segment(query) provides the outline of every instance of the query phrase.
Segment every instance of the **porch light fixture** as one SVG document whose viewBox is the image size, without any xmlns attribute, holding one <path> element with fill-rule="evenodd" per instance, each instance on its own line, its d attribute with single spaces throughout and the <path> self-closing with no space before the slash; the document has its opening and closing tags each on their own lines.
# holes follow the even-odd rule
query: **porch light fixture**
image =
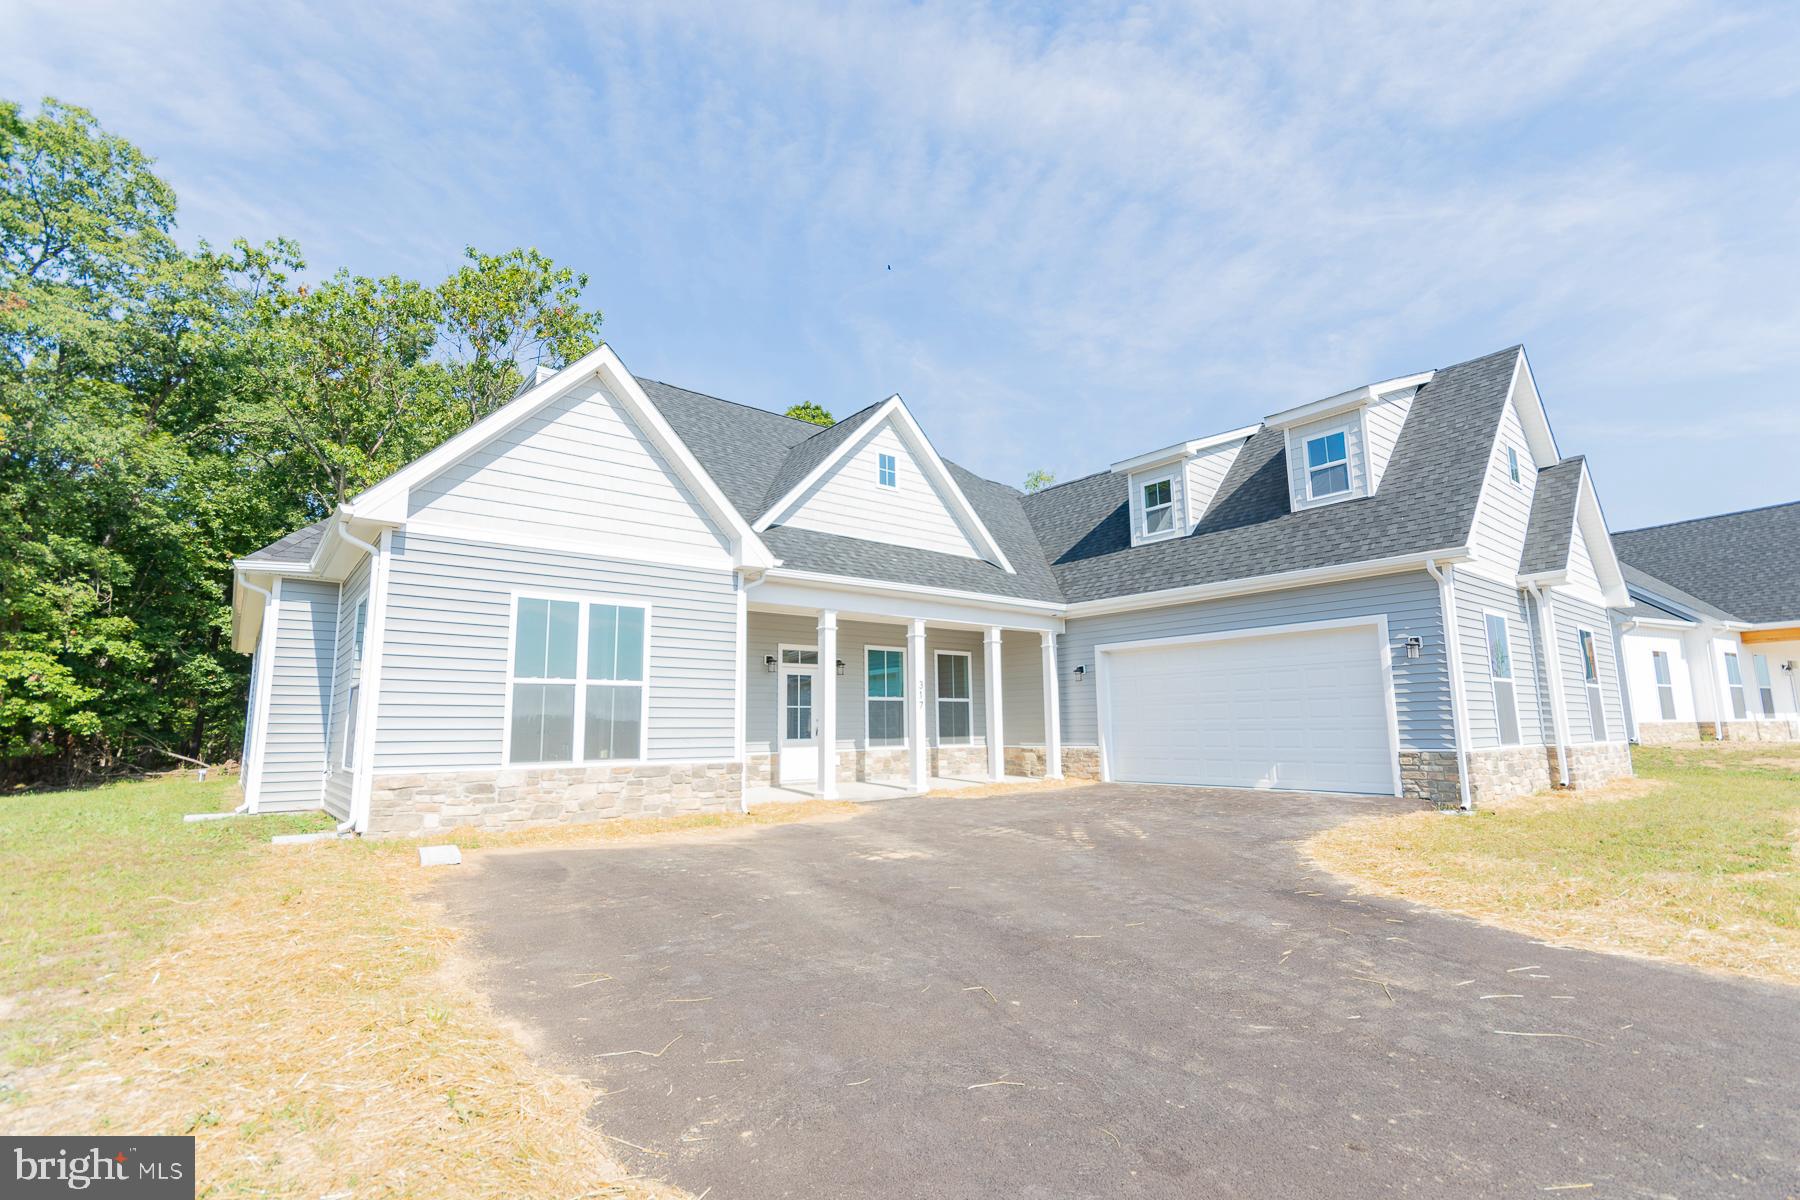
<svg viewBox="0 0 1800 1200">
<path fill-rule="evenodd" d="M 1406 655 L 1408 659 L 1420 659 L 1422 652 L 1422 638 L 1418 636 L 1408 636 L 1405 641 Z"/>
<path fill-rule="evenodd" d="M 1084 665 L 1078 665 L 1073 668 L 1073 673 L 1077 682 L 1083 682 L 1088 668 Z"/>
<path fill-rule="evenodd" d="M 776 671 L 776 657 L 773 655 L 765 655 L 763 660 L 766 672 L 773 673 Z"/>
<path fill-rule="evenodd" d="M 845 660 L 836 660 L 836 674 L 841 677 L 845 675 L 846 667 Z"/>
</svg>

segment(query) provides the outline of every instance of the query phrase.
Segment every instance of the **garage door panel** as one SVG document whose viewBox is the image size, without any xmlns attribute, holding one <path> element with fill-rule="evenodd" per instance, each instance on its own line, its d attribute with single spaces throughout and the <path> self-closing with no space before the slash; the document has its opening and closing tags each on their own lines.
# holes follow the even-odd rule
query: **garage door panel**
<svg viewBox="0 0 1800 1200">
<path fill-rule="evenodd" d="M 1372 627 L 1343 629 L 1158 646 L 1152 649 L 1109 652 L 1106 682 L 1109 709 L 1108 756 L 1114 779 L 1223 786 L 1389 793 L 1392 789 L 1392 760 L 1385 680 Z"/>
</svg>

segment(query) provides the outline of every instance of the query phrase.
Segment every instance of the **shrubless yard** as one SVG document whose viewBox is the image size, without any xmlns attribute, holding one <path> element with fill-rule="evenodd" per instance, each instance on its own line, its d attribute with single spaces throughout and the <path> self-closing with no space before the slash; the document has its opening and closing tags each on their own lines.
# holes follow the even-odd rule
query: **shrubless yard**
<svg viewBox="0 0 1800 1200">
<path fill-rule="evenodd" d="M 603 1135 L 584 1120 L 595 1096 L 585 1084 L 541 1068 L 465 979 L 454 930 L 424 892 L 428 881 L 407 841 L 270 847 L 271 833 L 326 827 L 324 817 L 253 818 L 183 825 L 181 812 L 226 809 L 237 803 L 236 782 L 171 779 L 0 800 L 0 844 L 7 848 L 0 914 L 9 934 L 0 953 L 0 1028 L 6 1055 L 0 1086 L 0 1128 L 11 1133 L 107 1129 L 197 1135 L 205 1195 L 664 1195 L 658 1184 L 622 1178 Z M 1794 854 L 1800 815 L 1800 752 L 1790 746 L 1639 751 L 1640 781 L 1591 796 L 1529 799 L 1465 819 L 1425 813 L 1349 824 L 1308 844 L 1319 862 L 1381 891 L 1490 920 L 1545 938 L 1800 983 L 1800 877 Z M 854 806 L 818 804 L 764 808 L 747 817 L 698 817 L 497 838 L 457 837 L 466 848 L 588 843 L 677 832 L 702 835 L 792 820 L 848 816 Z"/>
</svg>

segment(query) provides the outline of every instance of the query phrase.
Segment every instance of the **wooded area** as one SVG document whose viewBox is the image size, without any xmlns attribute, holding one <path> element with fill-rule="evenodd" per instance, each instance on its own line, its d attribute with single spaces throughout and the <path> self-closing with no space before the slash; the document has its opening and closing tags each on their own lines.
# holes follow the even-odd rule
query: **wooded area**
<svg viewBox="0 0 1800 1200">
<path fill-rule="evenodd" d="M 85 110 L 46 98 L 35 115 L 0 99 L 0 633 L 0 786 L 77 782 L 152 766 L 234 758 L 241 737 L 249 661 L 228 647 L 230 561 L 308 522 L 505 402 L 535 365 L 561 366 L 595 346 L 602 315 L 582 302 L 588 278 L 525 248 L 489 256 L 471 248 L 452 276 L 435 284 L 394 276 L 310 273 L 294 242 L 178 245 L 175 193 L 140 149 L 104 130 Z"/>
</svg>

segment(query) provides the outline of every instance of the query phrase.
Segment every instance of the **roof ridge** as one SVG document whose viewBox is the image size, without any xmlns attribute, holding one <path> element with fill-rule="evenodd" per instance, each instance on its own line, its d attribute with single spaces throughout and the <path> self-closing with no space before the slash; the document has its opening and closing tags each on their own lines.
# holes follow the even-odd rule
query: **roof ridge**
<svg viewBox="0 0 1800 1200">
<path fill-rule="evenodd" d="M 788 416 L 787 414 L 702 392 L 666 381 L 646 376 L 634 376 L 640 383 L 648 382 L 727 405 L 797 424 L 810 426 L 820 429 L 831 428 L 816 426 L 814 422 Z"/>
<path fill-rule="evenodd" d="M 1113 473 L 1110 469 L 1106 469 L 1093 472 L 1070 480 L 1057 482 L 1045 485 L 1034 492 L 1022 492 L 1021 494 L 1029 498 L 1042 495 L 1051 491 L 1066 487 L 1092 479 L 1109 475 Z"/>
<path fill-rule="evenodd" d="M 1757 506 L 1715 514 L 1650 525 L 1628 530 L 1616 531 L 1613 536 L 1672 528 L 1676 526 L 1700 523 L 1731 517 L 1792 507 L 1800 506 L 1800 499 Z"/>
</svg>

